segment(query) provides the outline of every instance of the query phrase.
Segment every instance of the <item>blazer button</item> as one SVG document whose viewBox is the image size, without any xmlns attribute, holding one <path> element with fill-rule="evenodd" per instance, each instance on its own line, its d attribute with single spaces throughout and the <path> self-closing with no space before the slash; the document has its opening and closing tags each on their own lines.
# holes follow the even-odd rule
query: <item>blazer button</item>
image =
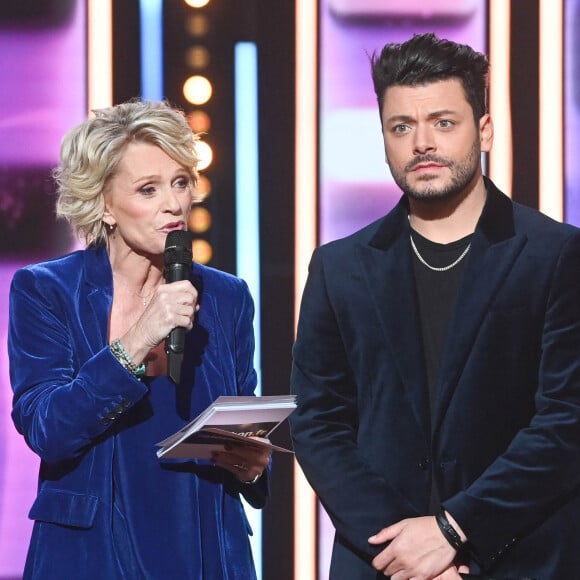
<svg viewBox="0 0 580 580">
<path fill-rule="evenodd" d="M 418 465 L 421 470 L 425 470 L 429 469 L 431 464 L 431 460 L 428 458 L 422 458 L 419 463 Z"/>
</svg>

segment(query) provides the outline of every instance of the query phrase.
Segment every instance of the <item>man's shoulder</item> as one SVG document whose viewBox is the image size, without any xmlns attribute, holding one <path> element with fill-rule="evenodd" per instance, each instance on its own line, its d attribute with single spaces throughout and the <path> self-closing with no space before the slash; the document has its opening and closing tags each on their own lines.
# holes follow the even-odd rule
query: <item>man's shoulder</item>
<svg viewBox="0 0 580 580">
<path fill-rule="evenodd" d="M 557 235 L 565 237 L 580 235 L 580 229 L 574 225 L 556 220 L 537 209 L 526 206 L 516 202 L 512 202 L 513 206 L 513 212 L 516 229 L 525 233 L 539 235 L 545 234 L 548 235 Z"/>
<path fill-rule="evenodd" d="M 342 252 L 360 245 L 372 245 L 378 234 L 392 229 L 394 222 L 398 223 L 400 216 L 400 211 L 396 205 L 391 211 L 372 222 L 353 232 L 340 238 L 325 243 L 320 246 L 318 250 L 333 252 Z M 395 230 L 393 229 L 390 233 L 394 236 Z"/>
<path fill-rule="evenodd" d="M 489 231 L 511 232 L 513 227 L 514 233 L 526 235 L 531 240 L 540 240 L 546 237 L 563 239 L 580 234 L 580 229 L 573 225 L 560 221 L 549 216 L 537 209 L 515 201 L 499 190 L 492 181 L 486 178 L 486 185 L 489 195 L 482 221 L 483 227 Z"/>
</svg>

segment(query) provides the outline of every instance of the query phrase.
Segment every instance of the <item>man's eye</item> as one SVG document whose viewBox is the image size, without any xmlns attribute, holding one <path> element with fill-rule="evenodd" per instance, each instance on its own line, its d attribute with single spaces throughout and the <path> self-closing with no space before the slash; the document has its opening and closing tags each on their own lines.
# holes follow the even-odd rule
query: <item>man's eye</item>
<svg viewBox="0 0 580 580">
<path fill-rule="evenodd" d="M 453 126 L 454 126 L 454 122 L 450 120 L 444 119 L 443 119 L 438 122 L 438 123 L 440 127 L 445 128 L 449 128 Z"/>
<path fill-rule="evenodd" d="M 408 131 L 409 130 L 409 126 L 405 124 L 398 124 L 400 125 L 395 125 L 392 129 L 393 132 L 396 133 L 404 133 Z"/>
</svg>

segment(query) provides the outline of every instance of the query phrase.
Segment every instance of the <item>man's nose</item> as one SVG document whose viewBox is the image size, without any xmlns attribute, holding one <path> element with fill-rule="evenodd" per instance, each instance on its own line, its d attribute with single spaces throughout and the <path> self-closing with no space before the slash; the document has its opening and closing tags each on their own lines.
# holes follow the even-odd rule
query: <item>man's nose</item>
<svg viewBox="0 0 580 580">
<path fill-rule="evenodd" d="M 414 131 L 413 151 L 417 154 L 424 154 L 436 150 L 436 145 L 433 133 L 429 127 L 417 125 Z"/>
</svg>

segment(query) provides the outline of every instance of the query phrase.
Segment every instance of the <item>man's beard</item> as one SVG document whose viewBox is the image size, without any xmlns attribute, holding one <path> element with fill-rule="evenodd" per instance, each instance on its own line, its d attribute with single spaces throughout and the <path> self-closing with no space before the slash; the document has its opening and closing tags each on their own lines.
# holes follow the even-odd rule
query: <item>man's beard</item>
<svg viewBox="0 0 580 580">
<path fill-rule="evenodd" d="M 437 202 L 451 199 L 463 193 L 478 171 L 480 163 L 481 150 L 477 139 L 472 146 L 467 156 L 457 163 L 450 159 L 427 154 L 416 158 L 404 167 L 403 171 L 392 174 L 394 181 L 405 194 L 416 201 L 427 202 Z M 407 180 L 407 174 L 415 167 L 420 164 L 429 162 L 436 163 L 451 170 L 451 181 L 446 185 L 438 187 L 427 183 L 427 187 L 420 189 L 410 186 Z M 427 182 L 431 181 L 430 175 L 425 175 L 423 180 Z"/>
</svg>

